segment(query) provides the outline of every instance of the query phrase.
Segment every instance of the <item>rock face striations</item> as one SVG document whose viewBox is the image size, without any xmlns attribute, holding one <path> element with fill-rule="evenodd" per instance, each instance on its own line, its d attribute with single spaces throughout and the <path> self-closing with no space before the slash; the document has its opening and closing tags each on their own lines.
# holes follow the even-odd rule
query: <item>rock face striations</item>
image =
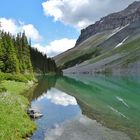
<svg viewBox="0 0 140 140">
<path fill-rule="evenodd" d="M 101 20 L 96 22 L 96 23 L 89 26 L 81 31 L 81 34 L 79 38 L 76 43 L 76 47 L 78 45 L 93 35 L 95 35 L 97 33 L 109 30 L 115 29 L 119 27 L 122 27 L 135 21 L 140 19 L 140 1 L 135 1 L 135 2 L 128 6 L 126 9 L 116 13 L 111 14 L 105 17 L 101 18 Z"/>
<path fill-rule="evenodd" d="M 55 57 L 55 61 L 58 67 L 63 70 L 63 74 L 84 74 L 91 73 L 89 74 L 97 73 L 101 73 L 124 74 L 129 74 L 127 73 L 133 74 L 140 73 L 140 1 L 136 1 L 127 7 L 126 9 L 119 12 L 114 13 L 102 18 L 94 24 L 89 26 L 85 29 L 81 31 L 81 34 L 77 42 L 75 47 Z"/>
</svg>

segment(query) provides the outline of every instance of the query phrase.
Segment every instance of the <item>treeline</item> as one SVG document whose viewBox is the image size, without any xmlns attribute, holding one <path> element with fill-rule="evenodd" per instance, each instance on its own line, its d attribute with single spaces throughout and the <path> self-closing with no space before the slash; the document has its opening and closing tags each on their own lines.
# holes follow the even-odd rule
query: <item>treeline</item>
<svg viewBox="0 0 140 140">
<path fill-rule="evenodd" d="M 5 31 L 0 31 L 0 72 L 9 73 L 13 73 L 17 74 L 21 73 L 23 74 L 30 73 L 30 74 L 34 72 L 32 71 L 43 73 L 54 72 L 58 71 L 57 70 L 54 60 L 51 59 L 46 57 L 48 56 L 44 55 L 35 49 L 31 48 L 31 46 L 24 32 L 22 33 L 20 33 L 15 36 L 13 36 L 9 33 L 3 32 Z"/>
<path fill-rule="evenodd" d="M 34 71 L 38 73 L 45 73 L 54 72 L 58 72 L 58 70 L 54 60 L 51 58 L 47 58 L 47 55 L 45 54 L 43 54 L 37 50 L 38 49 L 32 48 L 30 47 L 31 56 L 31 60 L 33 68 Z"/>
<path fill-rule="evenodd" d="M 0 31 L 0 70 L 1 72 L 12 73 L 21 73 L 32 72 L 32 66 L 30 58 L 29 43 L 28 45 L 27 36 L 26 38 L 25 33 L 19 34 L 15 37 L 10 34 L 2 31 L 1 33 Z"/>
</svg>

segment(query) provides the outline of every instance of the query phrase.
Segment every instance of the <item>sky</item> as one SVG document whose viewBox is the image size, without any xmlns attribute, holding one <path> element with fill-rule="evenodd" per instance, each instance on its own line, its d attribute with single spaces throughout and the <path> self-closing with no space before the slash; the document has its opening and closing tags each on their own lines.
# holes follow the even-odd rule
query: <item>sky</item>
<svg viewBox="0 0 140 140">
<path fill-rule="evenodd" d="M 32 40 L 32 46 L 36 48 L 40 51 L 47 54 L 49 57 L 53 57 L 73 47 L 74 47 L 75 43 L 77 39 L 80 34 L 80 30 L 88 26 L 89 25 L 94 23 L 102 17 L 107 15 L 111 13 L 119 11 L 125 8 L 131 3 L 136 0 L 0 0 L 0 15 L 1 29 L 11 33 L 11 34 L 15 35 L 19 32 L 25 31 L 26 35 Z"/>
</svg>

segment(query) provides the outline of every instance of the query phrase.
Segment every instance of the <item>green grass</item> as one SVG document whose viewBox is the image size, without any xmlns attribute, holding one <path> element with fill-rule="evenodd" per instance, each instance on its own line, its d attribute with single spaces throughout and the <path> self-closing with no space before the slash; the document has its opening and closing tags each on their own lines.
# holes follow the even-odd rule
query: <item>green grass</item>
<svg viewBox="0 0 140 140">
<path fill-rule="evenodd" d="M 0 89 L 4 89 L 4 91 L 0 93 L 0 140 L 18 140 L 26 138 L 28 135 L 32 134 L 35 129 L 35 125 L 31 120 L 27 114 L 26 111 L 27 106 L 28 108 L 29 102 L 22 94 L 25 90 L 29 89 L 32 85 L 31 83 L 18 82 L 14 81 L 10 81 L 4 80 L 5 81 L 1 81 L 0 86 L 1 87 Z M 7 90 L 5 93 L 5 89 Z"/>
<path fill-rule="evenodd" d="M 136 39 L 131 41 L 121 46 L 114 50 L 114 52 L 132 52 L 138 49 L 140 49 L 140 38 L 138 38 Z"/>
<path fill-rule="evenodd" d="M 108 32 L 106 33 L 102 33 L 93 37 L 92 37 L 88 39 L 84 42 L 82 43 L 77 47 L 71 49 L 71 50 L 64 53 L 56 59 L 56 63 L 58 67 L 63 67 L 64 64 L 69 63 L 71 62 L 69 61 L 74 61 L 80 57 L 83 56 L 87 54 L 89 54 L 95 51 L 97 46 L 103 42 L 105 40 L 106 40 L 109 33 Z"/>
<path fill-rule="evenodd" d="M 120 54 L 122 55 L 122 59 L 124 59 L 124 66 L 126 62 L 126 65 L 132 63 L 137 62 L 135 61 L 140 60 L 140 54 L 139 56 L 140 48 L 140 38 L 137 39 L 136 39 L 132 41 L 122 45 L 122 46 L 119 47 L 111 50 L 112 51 L 107 51 L 103 53 L 99 56 L 95 58 L 89 60 L 89 64 L 95 63 L 103 59 L 107 58 L 116 54 Z"/>
<path fill-rule="evenodd" d="M 19 95 L 20 94 L 29 88 L 29 83 L 20 82 L 12 81 L 7 81 L 5 80 L 1 82 L 1 85 L 9 91 L 10 91 L 10 93 Z"/>
<path fill-rule="evenodd" d="M 37 80 L 35 79 L 33 74 L 16 74 L 6 73 L 0 72 L 0 81 L 5 80 L 12 80 L 20 82 L 27 82 L 33 80 L 33 81 Z"/>
</svg>

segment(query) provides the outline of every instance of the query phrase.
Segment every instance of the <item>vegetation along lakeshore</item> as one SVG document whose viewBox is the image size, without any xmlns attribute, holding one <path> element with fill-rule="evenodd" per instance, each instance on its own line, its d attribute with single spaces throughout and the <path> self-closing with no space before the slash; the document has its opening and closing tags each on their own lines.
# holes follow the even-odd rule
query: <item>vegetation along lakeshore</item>
<svg viewBox="0 0 140 140">
<path fill-rule="evenodd" d="M 0 0 L 0 17 L 0 140 L 140 140 L 140 0 L 72 0 L 26 0 L 22 1 L 16 0 Z"/>
<path fill-rule="evenodd" d="M 5 31 L 0 31 L 0 112 L 1 110 L 0 117 L 0 138 L 1 140 L 16 139 L 21 139 L 31 135 L 35 129 L 36 127 L 29 117 L 26 112 L 28 105 L 29 107 L 29 102 L 27 98 L 22 94 L 31 88 L 32 88 L 37 81 L 35 77 L 34 72 L 42 74 L 51 72 L 54 73 L 58 70 L 57 69 L 54 61 L 41 53 L 35 49 L 32 49 L 29 43 L 25 34 L 26 33 L 20 33 L 16 36 L 13 36 L 9 33 L 3 32 Z"/>
</svg>

